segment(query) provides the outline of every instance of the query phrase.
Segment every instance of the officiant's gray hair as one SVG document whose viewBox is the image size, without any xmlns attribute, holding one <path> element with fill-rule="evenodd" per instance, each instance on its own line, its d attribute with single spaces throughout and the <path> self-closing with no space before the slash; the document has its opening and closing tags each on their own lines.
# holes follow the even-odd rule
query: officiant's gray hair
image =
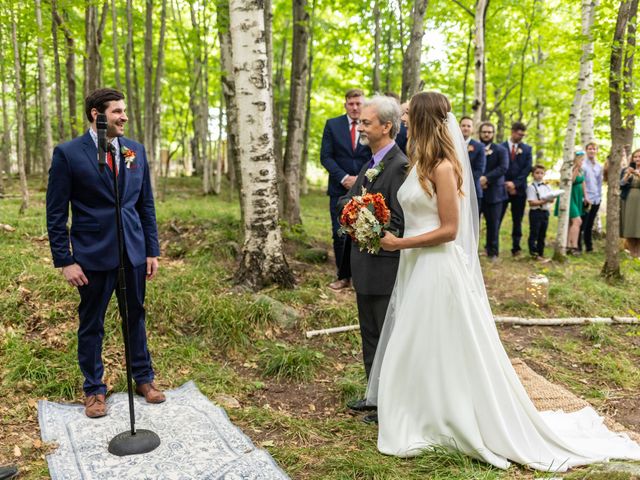
<svg viewBox="0 0 640 480">
<path fill-rule="evenodd" d="M 389 122 L 391 123 L 391 128 L 389 132 L 390 139 L 395 139 L 400 129 L 400 125 L 401 111 L 400 106 L 397 100 L 388 96 L 377 95 L 363 102 L 362 108 L 369 107 L 375 107 L 379 121 L 383 124 Z"/>
</svg>

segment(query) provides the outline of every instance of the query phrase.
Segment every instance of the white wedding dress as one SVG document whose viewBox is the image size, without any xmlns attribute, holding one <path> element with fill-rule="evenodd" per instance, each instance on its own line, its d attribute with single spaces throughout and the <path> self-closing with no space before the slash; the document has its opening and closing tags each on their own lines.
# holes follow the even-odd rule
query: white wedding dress
<svg viewBox="0 0 640 480">
<path fill-rule="evenodd" d="M 396 282 L 373 366 L 367 393 L 368 403 L 378 405 L 379 429 L 378 448 L 382 453 L 404 457 L 416 455 L 429 446 L 446 445 L 503 469 L 507 469 L 511 461 L 544 471 L 564 471 L 571 467 L 611 459 L 640 459 L 640 446 L 626 436 L 609 431 L 595 411 L 589 407 L 575 413 L 537 412 L 516 374 L 498 336 L 477 261 L 477 250 L 469 254 L 455 241 L 432 247 L 402 250 Z M 397 194 L 404 213 L 405 225 L 404 237 L 415 236 L 437 228 L 439 224 L 436 195 L 429 197 L 420 186 L 414 167 Z M 470 271 L 476 264 L 478 272 Z"/>
</svg>

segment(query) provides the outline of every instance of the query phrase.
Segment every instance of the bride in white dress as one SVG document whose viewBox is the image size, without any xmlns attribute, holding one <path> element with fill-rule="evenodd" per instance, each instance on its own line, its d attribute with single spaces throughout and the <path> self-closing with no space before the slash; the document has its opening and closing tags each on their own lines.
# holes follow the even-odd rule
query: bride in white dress
<svg viewBox="0 0 640 480">
<path fill-rule="evenodd" d="M 587 408 L 573 413 L 537 411 L 519 380 L 500 341 L 489 304 L 477 254 L 478 224 L 476 198 L 466 146 L 447 97 L 434 91 L 414 95 L 409 106 L 409 146 L 411 169 L 398 194 L 405 218 L 404 239 L 387 233 L 381 242 L 385 251 L 401 250 L 400 264 L 395 286 L 374 362 L 367 391 L 367 403 L 378 406 L 379 429 L 378 448 L 382 453 L 404 457 L 413 456 L 432 445 L 446 445 L 503 469 L 508 468 L 511 461 L 544 471 L 565 471 L 571 467 L 611 459 L 640 459 L 640 446 L 626 436 L 609 431 L 593 409 Z"/>
</svg>

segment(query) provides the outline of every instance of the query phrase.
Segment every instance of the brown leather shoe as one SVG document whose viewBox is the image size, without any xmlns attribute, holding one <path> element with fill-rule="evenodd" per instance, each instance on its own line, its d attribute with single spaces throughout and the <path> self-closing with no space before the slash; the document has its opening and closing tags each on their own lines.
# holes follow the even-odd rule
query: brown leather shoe
<svg viewBox="0 0 640 480">
<path fill-rule="evenodd" d="M 328 285 L 330 289 L 337 290 L 341 290 L 347 288 L 349 288 L 351 285 L 350 279 L 346 278 L 344 279 L 339 279 L 333 282 Z"/>
<path fill-rule="evenodd" d="M 87 417 L 92 418 L 97 418 L 105 416 L 107 413 L 107 407 L 105 401 L 105 394 L 97 394 L 95 395 L 90 395 L 85 397 L 85 413 Z"/>
<path fill-rule="evenodd" d="M 166 398 L 162 391 L 157 388 L 154 383 L 147 383 L 145 384 L 137 385 L 135 390 L 138 395 L 144 396 L 146 401 L 150 403 L 156 404 L 164 402 Z"/>
</svg>

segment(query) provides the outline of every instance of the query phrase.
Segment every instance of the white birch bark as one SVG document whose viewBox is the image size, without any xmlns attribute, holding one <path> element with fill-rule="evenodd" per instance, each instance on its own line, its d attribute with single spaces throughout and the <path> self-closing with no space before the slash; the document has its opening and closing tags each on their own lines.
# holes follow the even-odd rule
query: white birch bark
<svg viewBox="0 0 640 480">
<path fill-rule="evenodd" d="M 477 0 L 475 12 L 474 64 L 475 66 L 474 91 L 474 101 L 472 107 L 474 112 L 473 117 L 473 121 L 476 126 L 483 120 L 482 113 L 486 107 L 486 89 L 484 85 L 485 75 L 485 18 L 489 0 Z"/>
<path fill-rule="evenodd" d="M 275 157 L 274 159 L 271 90 L 270 80 L 268 75 L 264 25 L 264 13 L 261 2 L 248 2 L 241 0 L 230 0 L 229 5 L 233 71 L 238 111 L 239 137 L 239 146 L 244 208 L 244 240 L 239 268 L 236 274 L 237 281 L 256 290 L 274 282 L 289 287 L 293 286 L 293 277 L 284 256 L 283 243 L 279 221 Z"/>
<path fill-rule="evenodd" d="M 580 70 L 576 90 L 570 112 L 563 149 L 563 163 L 561 169 L 560 188 L 564 190 L 564 194 L 559 198 L 558 221 L 554 258 L 561 261 L 566 254 L 569 220 L 569 214 L 572 180 L 572 171 L 574 159 L 575 140 L 578 120 L 582 106 L 585 88 L 591 78 L 591 72 L 588 64 L 593 54 L 592 29 L 595 16 L 595 10 L 599 0 L 582 0 L 582 33 L 584 40 L 580 62 Z"/>
<path fill-rule="evenodd" d="M 47 86 L 47 81 L 44 60 L 42 41 L 40 34 L 43 30 L 41 7 L 41 0 L 35 0 L 35 9 L 36 21 L 38 29 L 37 42 L 37 59 L 39 78 L 40 102 L 42 114 L 42 125 L 44 132 L 44 138 L 45 142 L 43 146 L 42 154 L 48 166 L 48 164 L 52 156 L 53 146 L 51 119 L 49 111 L 49 98 Z M 48 174 L 48 168 L 44 168 L 43 174 L 45 178 L 45 184 Z"/>
<path fill-rule="evenodd" d="M 19 211 L 22 213 L 29 207 L 29 195 L 25 164 L 25 148 L 26 150 L 24 124 L 23 120 L 24 114 L 22 106 L 22 95 L 20 77 L 21 79 L 21 69 L 19 47 L 17 39 L 17 27 L 15 17 L 15 12 L 12 12 L 12 40 L 14 63 L 14 88 L 16 104 L 15 107 L 17 127 L 17 136 L 16 149 L 22 199 L 22 203 Z"/>
</svg>

